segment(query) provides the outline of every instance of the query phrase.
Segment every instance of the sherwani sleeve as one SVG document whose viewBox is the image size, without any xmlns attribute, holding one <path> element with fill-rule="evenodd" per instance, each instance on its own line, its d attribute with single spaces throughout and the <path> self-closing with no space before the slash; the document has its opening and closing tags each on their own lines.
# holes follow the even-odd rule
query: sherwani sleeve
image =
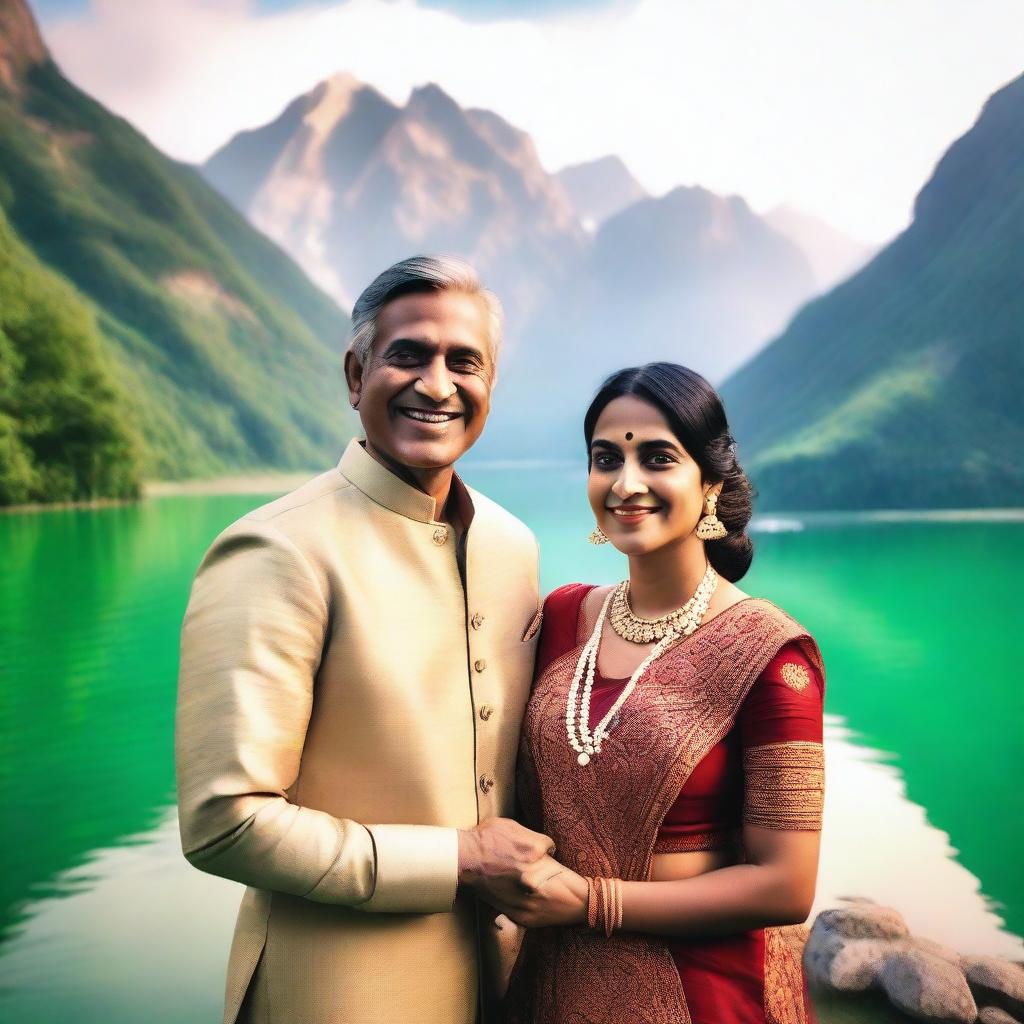
<svg viewBox="0 0 1024 1024">
<path fill-rule="evenodd" d="M 180 830 L 184 855 L 197 868 L 247 885 L 368 911 L 435 912 L 451 910 L 457 885 L 458 842 L 456 829 L 422 825 L 366 825 L 292 802 L 288 793 L 298 777 L 305 736 L 313 706 L 314 683 L 330 617 L 327 591 L 298 547 L 268 522 L 243 519 L 220 535 L 204 558 L 194 582 L 183 624 L 175 742 Z"/>
</svg>

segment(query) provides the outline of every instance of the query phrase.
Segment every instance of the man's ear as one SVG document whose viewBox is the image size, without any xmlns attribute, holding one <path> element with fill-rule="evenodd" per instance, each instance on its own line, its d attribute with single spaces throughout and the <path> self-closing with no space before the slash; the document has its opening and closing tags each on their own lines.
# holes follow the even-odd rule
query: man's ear
<svg viewBox="0 0 1024 1024">
<path fill-rule="evenodd" d="M 353 409 L 358 409 L 362 386 L 363 366 L 356 355 L 352 350 L 348 350 L 344 357 L 344 371 L 348 388 L 350 403 Z"/>
</svg>

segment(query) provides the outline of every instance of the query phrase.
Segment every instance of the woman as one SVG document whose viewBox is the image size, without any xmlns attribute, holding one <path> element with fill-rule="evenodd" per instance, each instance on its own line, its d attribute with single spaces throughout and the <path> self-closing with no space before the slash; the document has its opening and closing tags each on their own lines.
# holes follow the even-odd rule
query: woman
<svg viewBox="0 0 1024 1024">
<path fill-rule="evenodd" d="M 822 725 L 823 667 L 818 647 L 805 629 L 769 601 L 750 597 L 735 585 L 752 562 L 752 544 L 744 531 L 751 514 L 751 487 L 738 464 L 720 397 L 701 376 L 680 366 L 658 363 L 619 372 L 604 383 L 584 419 L 589 458 L 588 496 L 597 522 L 594 542 L 609 541 L 629 559 L 629 580 L 613 588 L 569 584 L 548 597 L 534 688 L 523 723 L 518 790 L 525 823 L 555 840 L 556 854 L 535 866 L 523 898 L 501 910 L 528 929 L 503 1006 L 508 1024 L 608 1023 L 794 1024 L 815 1019 L 801 973 L 799 948 L 779 926 L 805 921 L 814 896 L 823 791 Z"/>
</svg>

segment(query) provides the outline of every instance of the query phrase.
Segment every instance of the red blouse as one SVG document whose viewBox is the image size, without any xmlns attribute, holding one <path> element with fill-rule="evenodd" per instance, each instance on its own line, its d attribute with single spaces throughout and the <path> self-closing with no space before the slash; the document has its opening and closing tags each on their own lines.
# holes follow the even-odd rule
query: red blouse
<svg viewBox="0 0 1024 1024">
<path fill-rule="evenodd" d="M 735 843 L 744 819 L 744 750 L 769 744 L 801 742 L 821 744 L 824 680 L 796 642 L 784 645 L 757 678 L 740 707 L 732 728 L 694 768 L 665 818 L 657 836 L 654 853 L 715 849 Z M 542 672 L 553 660 L 576 646 L 580 607 L 593 585 L 569 584 L 553 591 L 545 602 L 544 624 L 538 653 L 537 672 Z M 608 679 L 596 673 L 591 697 L 590 726 L 595 727 L 617 698 L 628 679 Z"/>
</svg>

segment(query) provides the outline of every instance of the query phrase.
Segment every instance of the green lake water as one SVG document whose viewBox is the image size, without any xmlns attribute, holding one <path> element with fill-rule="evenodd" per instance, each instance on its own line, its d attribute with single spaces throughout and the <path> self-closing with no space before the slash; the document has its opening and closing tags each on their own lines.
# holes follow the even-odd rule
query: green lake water
<svg viewBox="0 0 1024 1024">
<path fill-rule="evenodd" d="M 0 747 L 0 1019 L 12 1022 L 219 1021 L 223 973 L 240 886 L 196 872 L 180 856 L 174 812 L 173 729 L 178 630 L 194 569 L 218 530 L 266 498 L 236 495 L 162 498 L 127 507 L 0 515 Z M 816 634 L 826 659 L 827 802 L 817 909 L 848 895 L 864 895 L 899 907 L 912 929 L 968 952 L 991 952 L 1024 960 L 1024 881 L 1020 853 L 1024 839 L 1021 640 L 1024 624 L 1016 586 L 1024 555 L 1024 519 L 908 521 L 791 515 L 759 519 L 754 567 L 740 586 L 784 606 Z M 524 519 L 541 539 L 544 591 L 571 580 L 612 581 L 625 574 L 621 555 L 585 544 L 591 525 L 580 471 L 550 466 L 466 468 L 467 479 Z M 823 1021 L 846 1019 L 822 1006 Z"/>
</svg>

